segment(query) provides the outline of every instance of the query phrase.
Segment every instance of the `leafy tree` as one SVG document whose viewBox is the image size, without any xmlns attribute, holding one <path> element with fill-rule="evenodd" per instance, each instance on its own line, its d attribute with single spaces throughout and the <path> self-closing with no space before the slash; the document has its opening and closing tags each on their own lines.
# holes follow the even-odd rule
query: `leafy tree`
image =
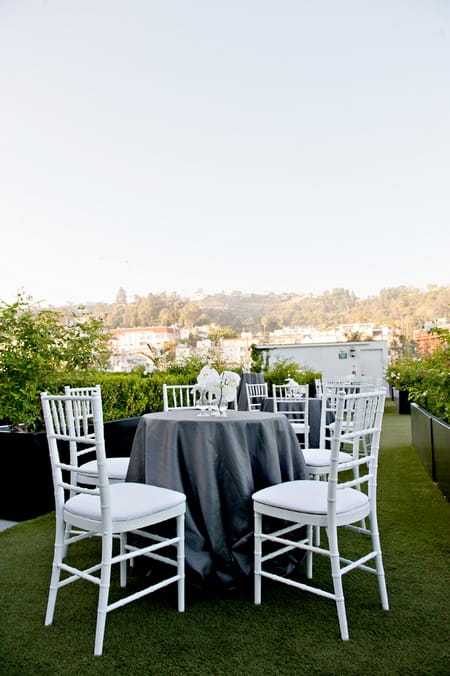
<svg viewBox="0 0 450 676">
<path fill-rule="evenodd" d="M 180 316 L 185 325 L 189 326 L 193 326 L 197 324 L 198 319 L 201 314 L 201 310 L 197 304 L 193 302 L 188 302 L 183 308 L 180 314 Z"/>
<path fill-rule="evenodd" d="M 389 349 L 389 354 L 391 362 L 397 361 L 402 358 L 413 357 L 416 353 L 416 342 L 409 339 L 403 334 L 398 334 L 400 335 L 395 336 L 393 340 Z"/>
<path fill-rule="evenodd" d="M 217 346 L 222 338 L 235 338 L 237 335 L 236 331 L 229 327 L 223 327 L 225 328 L 211 330 L 208 335 L 208 338 Z"/>
<path fill-rule="evenodd" d="M 250 346 L 251 364 L 251 372 L 255 373 L 259 373 L 267 370 L 269 362 L 269 349 L 258 349 L 258 347 L 255 343 Z"/>
<path fill-rule="evenodd" d="M 108 344 L 109 335 L 105 332 L 102 319 L 96 317 L 80 308 L 65 316 L 58 311 L 33 307 L 31 297 L 19 293 L 15 302 L 10 305 L 0 301 L 0 419 L 16 429 L 22 427 L 32 431 L 40 414 L 40 392 L 51 388 L 57 377 L 63 374 L 106 368 L 110 354 Z"/>
<path fill-rule="evenodd" d="M 114 301 L 118 304 L 121 304 L 126 305 L 127 303 L 127 296 L 125 290 L 121 287 L 120 287 L 116 295 L 116 300 Z"/>
<path fill-rule="evenodd" d="M 370 336 L 368 336 L 360 331 L 349 331 L 344 333 L 345 338 L 347 342 L 364 342 L 371 341 L 374 339 Z"/>
<path fill-rule="evenodd" d="M 450 287 L 429 286 L 425 291 L 405 286 L 383 289 L 378 296 L 360 299 L 346 289 L 334 289 L 315 296 L 290 293 L 276 294 L 259 294 L 235 292 L 228 294 L 200 295 L 194 299 L 185 298 L 174 293 L 149 294 L 144 297 L 135 296 L 133 303 L 126 303 L 126 296 L 120 288 L 115 302 L 101 309 L 106 311 L 105 324 L 108 328 L 178 324 L 183 327 L 214 323 L 219 327 L 229 327 L 239 332 L 243 329 L 255 331 L 267 331 L 283 326 L 304 325 L 328 329 L 344 323 L 367 322 L 399 328 L 404 335 L 411 339 L 413 330 L 421 328 L 425 321 L 447 315 L 450 302 Z M 128 305 L 133 305 L 133 312 L 124 313 Z M 264 327 L 260 319 L 264 317 Z"/>
</svg>

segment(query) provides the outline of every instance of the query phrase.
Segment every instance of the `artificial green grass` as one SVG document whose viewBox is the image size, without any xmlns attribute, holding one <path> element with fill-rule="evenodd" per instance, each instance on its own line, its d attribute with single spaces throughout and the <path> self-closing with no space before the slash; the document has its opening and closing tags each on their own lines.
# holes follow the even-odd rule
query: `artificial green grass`
<svg viewBox="0 0 450 676">
<path fill-rule="evenodd" d="M 191 675 L 235 674 L 262 676 L 309 674 L 376 675 L 450 674 L 448 634 L 450 598 L 448 549 L 450 526 L 450 506 L 432 483 L 410 443 L 410 416 L 398 416 L 388 401 L 383 427 L 379 477 L 379 520 L 391 611 L 382 611 L 375 577 L 357 570 L 344 577 L 350 641 L 341 642 L 334 602 L 263 579 L 263 604 L 257 608 L 252 602 L 252 580 L 246 590 L 205 596 L 187 589 L 186 613 L 177 613 L 175 585 L 117 610 L 107 617 L 103 657 L 93 657 L 97 588 L 82 580 L 59 591 L 53 626 L 43 627 L 52 557 L 54 526 L 53 513 L 0 532 L 0 676 L 132 674 Z M 316 582 L 329 582 L 328 561 L 316 556 L 314 569 Z M 97 541 L 80 544 L 77 556 L 84 558 L 99 545 Z M 356 548 L 355 534 L 345 532 L 340 543 Z M 115 577 L 113 594 L 120 594 Z M 131 585 L 139 581 L 131 574 Z"/>
</svg>

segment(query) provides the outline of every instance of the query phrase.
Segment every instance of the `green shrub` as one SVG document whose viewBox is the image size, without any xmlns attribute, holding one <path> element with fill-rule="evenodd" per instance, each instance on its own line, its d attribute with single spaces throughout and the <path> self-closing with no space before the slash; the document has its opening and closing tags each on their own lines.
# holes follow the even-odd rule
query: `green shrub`
<svg viewBox="0 0 450 676">
<path fill-rule="evenodd" d="M 100 385 L 102 393 L 103 414 L 106 421 L 138 416 L 163 410 L 163 383 L 174 384 L 194 384 L 202 367 L 207 364 L 219 370 L 238 370 L 213 353 L 202 356 L 191 356 L 179 362 L 168 362 L 146 375 L 143 369 L 139 368 L 130 373 L 114 373 L 106 370 L 108 353 L 106 347 L 108 336 L 104 331 L 102 321 L 80 311 L 70 316 L 69 321 L 58 312 L 33 308 L 29 299 L 20 294 L 15 304 L 9 305 L 3 303 L 0 312 L 0 421 L 13 429 L 33 432 L 44 430 L 40 398 L 40 392 L 63 393 L 64 386 L 81 387 Z"/>
<path fill-rule="evenodd" d="M 424 408 L 435 416 L 450 420 L 450 331 L 441 329 L 433 329 L 431 330 L 441 336 L 441 348 L 430 354 L 415 358 L 411 357 L 398 360 L 389 366 L 386 373 L 386 380 L 398 390 L 408 390 L 410 400 Z"/>
<path fill-rule="evenodd" d="M 159 370 L 166 375 L 179 380 L 173 380 L 174 385 L 177 382 L 181 384 L 186 384 L 195 383 L 200 370 L 206 365 L 216 369 L 219 373 L 225 370 L 239 370 L 239 367 L 231 365 L 225 360 L 214 350 L 202 355 L 190 355 L 179 361 L 170 362 Z"/>
<path fill-rule="evenodd" d="M 55 382 L 62 374 L 82 372 L 105 367 L 109 356 L 108 342 L 109 336 L 104 330 L 103 321 L 80 308 L 66 316 L 56 311 L 38 308 L 32 305 L 31 298 L 19 293 L 15 302 L 10 305 L 0 301 L 0 422 L 10 425 L 14 429 L 25 429 L 33 432 L 40 425 L 41 407 L 39 395 L 41 391 L 54 389 Z"/>
<path fill-rule="evenodd" d="M 65 385 L 69 384 L 73 387 L 84 387 L 100 385 L 102 393 L 103 413 L 105 421 L 137 416 L 163 410 L 163 384 L 195 384 L 200 370 L 207 363 L 220 371 L 233 368 L 222 361 L 218 360 L 199 359 L 196 355 L 181 361 L 171 363 L 146 375 L 141 368 L 129 373 L 113 373 L 105 371 L 93 371 L 82 373 L 62 374 L 59 378 L 54 380 L 55 392 L 62 392 Z"/>
<path fill-rule="evenodd" d="M 284 384 L 290 377 L 299 384 L 304 384 L 313 385 L 315 378 L 321 377 L 320 373 L 314 371 L 307 366 L 301 366 L 295 361 L 287 359 L 279 359 L 264 372 L 264 378 L 268 386 L 270 392 L 273 384 Z"/>
<path fill-rule="evenodd" d="M 75 387 L 91 387 L 95 385 L 100 385 L 102 394 L 103 416 L 106 421 L 139 416 L 147 412 L 161 410 L 162 404 L 162 393 L 159 397 L 159 392 L 154 390 L 154 379 L 150 376 L 143 374 L 142 369 L 128 373 L 113 373 L 105 371 L 94 371 L 82 373 L 62 374 L 54 382 L 54 393 L 62 392 L 66 384 Z"/>
</svg>

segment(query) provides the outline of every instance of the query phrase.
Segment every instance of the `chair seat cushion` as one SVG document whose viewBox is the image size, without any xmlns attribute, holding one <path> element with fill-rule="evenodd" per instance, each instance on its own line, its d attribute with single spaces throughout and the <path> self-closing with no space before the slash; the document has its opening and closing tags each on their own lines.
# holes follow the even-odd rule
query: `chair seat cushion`
<svg viewBox="0 0 450 676">
<path fill-rule="evenodd" d="M 118 457 L 116 458 L 107 458 L 106 461 L 107 472 L 109 479 L 116 480 L 125 480 L 129 464 L 129 457 Z M 94 476 L 98 475 L 97 460 L 93 460 L 80 465 L 80 469 L 89 471 Z M 82 480 L 80 475 L 80 481 Z"/>
<path fill-rule="evenodd" d="M 328 482 L 324 481 L 304 480 L 285 482 L 265 488 L 253 494 L 253 500 L 271 506 L 298 512 L 325 515 L 328 510 L 327 498 L 328 494 Z M 353 488 L 345 488 L 336 491 L 336 513 L 341 514 L 367 504 L 369 499 L 365 493 Z"/>
<path fill-rule="evenodd" d="M 307 429 L 309 432 L 309 425 L 307 426 L 306 427 L 305 423 L 293 421 L 289 421 L 292 427 L 296 433 L 302 433 L 306 431 Z"/>
<path fill-rule="evenodd" d="M 303 449 L 302 452 L 307 466 L 325 467 L 330 466 L 331 460 L 331 451 L 327 449 L 321 449 L 318 448 L 314 449 Z M 344 463 L 351 462 L 352 458 L 351 454 L 343 452 L 339 452 L 339 463 Z"/>
<path fill-rule="evenodd" d="M 130 482 L 126 483 L 109 484 L 110 491 L 112 520 L 117 522 L 133 519 L 137 519 L 147 515 L 152 515 L 175 507 L 184 503 L 186 498 L 184 494 L 173 490 L 144 484 Z M 69 499 L 65 504 L 65 512 L 72 515 L 99 521 L 101 520 L 100 496 L 81 493 Z"/>
</svg>

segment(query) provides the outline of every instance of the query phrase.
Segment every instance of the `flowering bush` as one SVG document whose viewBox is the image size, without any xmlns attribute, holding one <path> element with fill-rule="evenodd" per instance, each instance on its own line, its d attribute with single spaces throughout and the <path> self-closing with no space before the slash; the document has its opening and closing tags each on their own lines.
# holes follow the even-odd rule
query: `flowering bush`
<svg viewBox="0 0 450 676">
<path fill-rule="evenodd" d="M 389 383 L 399 391 L 404 391 L 409 390 L 410 385 L 414 383 L 417 378 L 416 373 L 419 361 L 411 357 L 403 358 L 396 361 L 388 366 L 385 377 L 387 382 Z"/>
<path fill-rule="evenodd" d="M 441 347 L 433 353 L 415 358 L 410 357 L 396 361 L 389 366 L 386 373 L 386 380 L 399 390 L 407 390 L 409 394 L 409 399 L 424 408 L 430 413 L 450 421 L 450 331 L 442 329 L 432 329 L 441 336 Z"/>
</svg>

